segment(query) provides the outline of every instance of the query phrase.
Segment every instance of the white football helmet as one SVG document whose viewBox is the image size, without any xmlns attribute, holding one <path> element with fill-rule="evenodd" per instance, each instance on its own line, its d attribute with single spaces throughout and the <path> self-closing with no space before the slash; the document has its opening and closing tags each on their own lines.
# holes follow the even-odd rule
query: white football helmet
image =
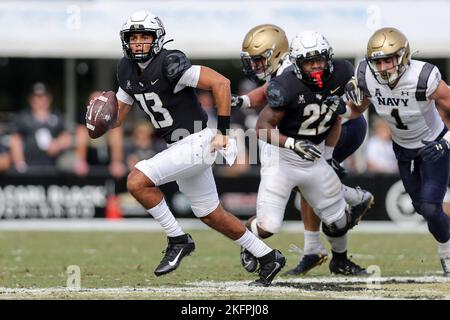
<svg viewBox="0 0 450 320">
<path fill-rule="evenodd" d="M 300 33 L 292 40 L 289 52 L 289 58 L 294 66 L 297 77 L 312 84 L 322 87 L 324 81 L 330 76 L 333 71 L 333 64 L 332 60 L 333 52 L 332 48 L 326 38 L 318 32 L 312 31 L 305 31 Z M 320 71 L 307 73 L 303 71 L 302 65 L 305 61 L 319 58 L 322 57 L 327 61 L 324 69 Z"/>
<path fill-rule="evenodd" d="M 132 60 L 139 62 L 144 62 L 150 60 L 162 50 L 164 42 L 165 30 L 162 22 L 158 17 L 147 11 L 141 10 L 130 15 L 124 23 L 121 29 L 120 34 L 124 56 Z M 134 33 L 149 33 L 153 35 L 154 39 L 150 51 L 147 53 L 143 53 L 133 54 L 129 43 L 130 35 Z"/>
</svg>

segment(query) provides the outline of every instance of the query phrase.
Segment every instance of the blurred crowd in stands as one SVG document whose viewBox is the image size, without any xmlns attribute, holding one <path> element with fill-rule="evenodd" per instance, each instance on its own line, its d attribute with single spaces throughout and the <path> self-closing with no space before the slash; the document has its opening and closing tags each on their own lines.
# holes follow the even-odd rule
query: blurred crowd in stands
<svg viewBox="0 0 450 320">
<path fill-rule="evenodd" d="M 101 138 L 95 139 L 89 138 L 85 123 L 85 116 L 87 103 L 103 92 L 94 90 L 79 107 L 77 123 L 73 131 L 65 127 L 63 115 L 55 112 L 52 103 L 52 94 L 44 83 L 38 82 L 32 86 L 28 99 L 28 105 L 16 113 L 11 123 L 2 124 L 0 132 L 0 172 L 7 172 L 11 174 L 37 174 L 45 172 L 71 172 L 80 177 L 99 174 L 106 174 L 118 179 L 125 176 L 138 161 L 152 157 L 166 147 L 165 142 L 155 136 L 153 128 L 144 113 L 137 106 L 128 117 L 124 126 L 111 130 Z M 393 152 L 389 129 L 385 122 L 374 115 L 369 116 L 370 131 L 363 146 L 353 155 L 342 164 L 349 173 L 397 174 L 396 160 Z M 256 138 L 254 130 L 259 111 L 251 109 L 232 110 L 232 128 L 238 138 L 246 143 L 238 143 L 239 154 L 236 162 L 232 167 L 225 165 L 215 166 L 216 174 L 235 177 L 250 174 L 258 174 L 259 170 L 257 149 L 255 144 Z M 215 129 L 217 116 L 213 98 L 210 92 L 199 90 L 198 95 L 200 103 L 208 115 L 208 126 Z M 239 84 L 238 95 L 246 94 L 256 86 L 250 81 L 244 80 Z M 441 115 L 450 129 L 450 114 L 440 110 Z"/>
</svg>

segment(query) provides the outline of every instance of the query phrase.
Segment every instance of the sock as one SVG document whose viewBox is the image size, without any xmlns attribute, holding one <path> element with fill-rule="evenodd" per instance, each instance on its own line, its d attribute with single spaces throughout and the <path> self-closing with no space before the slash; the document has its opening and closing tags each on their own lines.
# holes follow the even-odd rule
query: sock
<svg viewBox="0 0 450 320">
<path fill-rule="evenodd" d="M 314 232 L 316 231 L 309 231 L 305 230 L 304 233 L 304 253 L 305 255 L 310 254 L 316 254 L 326 252 L 326 251 L 320 240 L 320 231 Z"/>
<path fill-rule="evenodd" d="M 346 232 L 346 234 L 340 237 L 331 237 L 327 236 L 327 238 L 331 246 L 333 252 L 339 253 L 343 253 L 347 251 L 347 245 L 348 235 Z"/>
<path fill-rule="evenodd" d="M 332 158 L 335 147 L 327 146 L 325 144 L 324 153 L 324 159 L 327 160 L 331 159 Z"/>
<path fill-rule="evenodd" d="M 354 188 L 349 187 L 345 185 L 343 185 L 344 191 L 344 198 L 347 203 L 351 206 L 354 206 L 358 204 L 361 200 L 361 196 L 360 191 Z"/>
<path fill-rule="evenodd" d="M 257 238 L 256 235 L 251 232 L 247 229 L 246 229 L 245 233 L 239 239 L 235 240 L 236 243 L 246 249 L 256 257 L 258 258 L 263 256 L 272 251 L 272 249 L 266 245 L 263 241 Z"/>
<path fill-rule="evenodd" d="M 448 241 L 444 243 L 439 243 L 438 241 L 438 251 L 439 257 L 450 257 L 450 240 L 448 240 Z"/>
<path fill-rule="evenodd" d="M 147 210 L 147 211 L 154 219 L 158 221 L 166 233 L 168 237 L 174 237 L 179 236 L 185 234 L 174 217 L 167 205 L 164 198 L 163 198 L 161 202 L 156 206 Z"/>
</svg>

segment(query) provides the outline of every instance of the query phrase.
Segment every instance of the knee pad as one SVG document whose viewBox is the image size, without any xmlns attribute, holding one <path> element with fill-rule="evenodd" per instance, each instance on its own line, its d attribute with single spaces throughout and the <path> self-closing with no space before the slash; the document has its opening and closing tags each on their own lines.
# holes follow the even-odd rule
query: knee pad
<svg viewBox="0 0 450 320">
<path fill-rule="evenodd" d="M 322 223 L 322 230 L 325 235 L 334 238 L 343 236 L 347 233 L 348 229 L 348 227 L 346 226 L 342 228 L 337 227 L 335 223 L 329 224 L 331 225 L 327 225 L 324 223 Z"/>
<path fill-rule="evenodd" d="M 278 221 L 277 219 L 270 219 L 258 217 L 252 221 L 251 226 L 251 231 L 256 234 L 259 234 L 252 231 L 257 228 L 255 227 L 258 226 L 260 230 L 261 229 L 266 233 L 265 236 L 267 237 L 269 233 L 270 235 L 278 233 L 281 227 L 282 221 Z M 264 235 L 259 235 L 262 236 Z"/>
<path fill-rule="evenodd" d="M 420 211 L 417 211 L 427 220 L 432 219 L 437 217 L 442 211 L 442 206 L 439 204 L 427 202 L 421 202 L 419 208 Z"/>
</svg>

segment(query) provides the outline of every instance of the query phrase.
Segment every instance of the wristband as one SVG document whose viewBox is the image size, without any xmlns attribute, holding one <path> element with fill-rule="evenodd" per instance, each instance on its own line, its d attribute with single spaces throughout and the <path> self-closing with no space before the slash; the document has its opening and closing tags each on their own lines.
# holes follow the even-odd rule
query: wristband
<svg viewBox="0 0 450 320">
<path fill-rule="evenodd" d="M 217 119 L 217 130 L 223 135 L 227 135 L 227 130 L 230 129 L 230 116 L 223 116 L 219 115 Z"/>
<path fill-rule="evenodd" d="M 284 147 L 288 149 L 294 149 L 295 139 L 291 137 L 287 138 L 285 142 Z"/>
<path fill-rule="evenodd" d="M 241 108 L 249 108 L 251 107 L 251 103 L 250 99 L 248 95 L 242 95 L 241 97 L 243 101 L 242 104 Z"/>
</svg>

